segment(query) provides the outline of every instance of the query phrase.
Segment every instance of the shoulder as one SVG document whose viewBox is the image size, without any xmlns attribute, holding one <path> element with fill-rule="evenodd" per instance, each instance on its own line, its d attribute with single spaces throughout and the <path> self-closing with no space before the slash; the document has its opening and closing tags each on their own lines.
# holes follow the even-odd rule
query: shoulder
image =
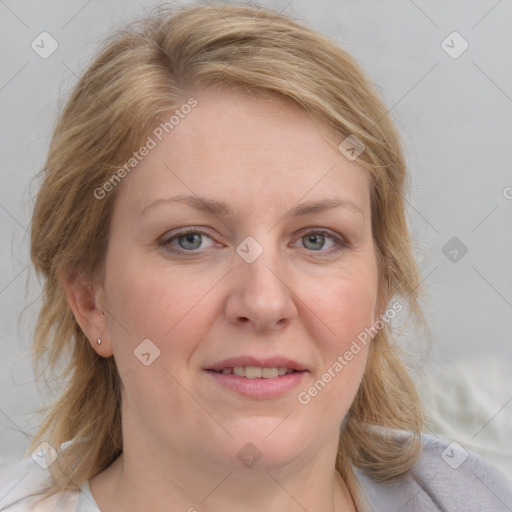
<svg viewBox="0 0 512 512">
<path fill-rule="evenodd" d="M 448 510 L 463 507 L 467 510 L 477 510 L 510 511 L 512 504 L 512 483 L 500 472 L 479 455 L 467 451 L 456 442 L 448 443 L 431 436 L 423 435 L 424 446 L 422 455 L 412 470 L 412 476 L 431 496 L 437 498 Z"/>
<path fill-rule="evenodd" d="M 457 443 L 447 443 L 437 438 L 427 435 L 422 436 L 423 449 L 421 455 L 407 475 L 397 481 L 389 483 L 376 482 L 356 470 L 357 477 L 367 498 L 376 512 L 395 512 L 399 509 L 403 512 L 457 511 L 474 512 L 485 510 L 496 512 L 510 512 L 512 503 L 512 484 L 496 469 L 479 456 L 466 450 Z"/>
<path fill-rule="evenodd" d="M 0 510 L 7 512 L 73 512 L 77 511 L 78 492 L 69 491 L 56 494 L 48 498 L 43 499 L 43 494 L 51 482 L 51 477 L 48 470 L 40 466 L 31 457 L 19 462 L 0 467 Z"/>
</svg>

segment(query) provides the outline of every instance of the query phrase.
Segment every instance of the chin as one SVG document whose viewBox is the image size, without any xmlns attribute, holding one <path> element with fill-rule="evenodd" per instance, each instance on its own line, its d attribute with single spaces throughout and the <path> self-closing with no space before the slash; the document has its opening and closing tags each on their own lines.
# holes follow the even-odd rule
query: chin
<svg viewBox="0 0 512 512">
<path fill-rule="evenodd" d="M 230 455 L 230 463 L 236 470 L 245 468 L 252 469 L 270 470 L 282 467 L 291 463 L 301 455 L 307 448 L 312 439 L 310 434 L 311 430 L 300 426 L 290 418 L 285 419 L 281 417 L 249 418 L 244 421 L 239 421 L 233 430 L 228 428 L 233 436 L 228 442 L 227 448 Z"/>
</svg>

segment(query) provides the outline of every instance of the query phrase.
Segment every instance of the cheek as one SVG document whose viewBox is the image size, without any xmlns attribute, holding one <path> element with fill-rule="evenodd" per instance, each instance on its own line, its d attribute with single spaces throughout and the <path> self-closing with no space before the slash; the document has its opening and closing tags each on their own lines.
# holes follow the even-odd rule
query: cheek
<svg viewBox="0 0 512 512">
<path fill-rule="evenodd" d="M 364 283 L 359 279 L 345 280 L 339 287 L 335 299 L 338 307 L 335 330 L 339 333 L 342 339 L 345 339 L 348 334 L 352 336 L 356 335 L 360 330 L 370 326 L 373 322 L 376 302 L 376 287 L 371 283 Z"/>
<path fill-rule="evenodd" d="M 329 285 L 324 291 L 309 298 L 314 307 L 317 318 L 311 326 L 312 337 L 315 341 L 320 352 L 322 362 L 315 374 L 297 397 L 300 404 L 312 418 L 323 417 L 325 433 L 342 422 L 356 394 L 364 374 L 371 340 L 370 329 L 374 322 L 374 313 L 377 293 L 376 284 L 376 274 L 369 272 L 364 279 L 362 272 L 330 280 Z M 326 333 L 324 336 L 318 335 L 320 331 Z"/>
<path fill-rule="evenodd" d="M 315 286 L 308 295 L 305 301 L 316 314 L 316 324 L 317 334 L 313 337 L 318 340 L 318 328 L 327 334 L 322 339 L 329 353 L 345 350 L 347 345 L 361 333 L 372 325 L 375 319 L 375 310 L 377 298 L 377 273 L 372 266 L 361 266 L 356 269 L 342 274 L 329 276 L 324 279 L 320 286 Z"/>
<path fill-rule="evenodd" d="M 124 386 L 126 400 L 149 417 L 161 415 L 160 404 L 172 403 L 184 410 L 191 405 L 187 394 L 182 391 L 179 383 L 187 384 L 186 363 L 196 348 L 197 342 L 207 332 L 209 313 L 213 306 L 207 301 L 203 300 L 218 279 L 207 276 L 200 280 L 191 273 L 173 271 L 167 266 L 142 264 L 136 258 L 126 259 L 117 265 L 116 251 L 112 251 L 111 266 L 107 270 L 108 279 L 106 283 L 110 330 L 114 351 L 114 355 Z M 174 421 L 170 416 L 166 415 L 166 421 Z M 150 355 L 146 358 L 147 366 L 143 360 L 146 353 Z M 148 395 L 154 399 L 148 400 Z"/>
<path fill-rule="evenodd" d="M 197 271 L 176 271 L 165 265 L 142 265 L 136 258 L 120 260 L 112 250 L 110 269 L 107 267 L 107 305 L 111 318 L 109 323 L 116 359 L 120 363 L 134 363 L 130 359 L 126 360 L 127 354 L 131 356 L 135 348 L 145 339 L 149 339 L 160 349 L 162 357 L 172 349 L 172 353 L 192 351 L 194 342 L 207 328 L 208 311 L 212 308 L 209 301 L 204 300 L 220 278 L 215 275 L 204 275 L 198 280 Z"/>
</svg>

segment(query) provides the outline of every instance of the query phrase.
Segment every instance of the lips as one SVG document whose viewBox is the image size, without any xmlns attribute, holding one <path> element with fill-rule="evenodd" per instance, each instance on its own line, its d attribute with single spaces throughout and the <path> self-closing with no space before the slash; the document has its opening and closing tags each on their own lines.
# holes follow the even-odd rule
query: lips
<svg viewBox="0 0 512 512">
<path fill-rule="evenodd" d="M 210 390 L 217 392 L 216 386 L 242 397 L 257 400 L 279 399 L 281 397 L 293 396 L 292 391 L 296 390 L 302 383 L 308 371 L 305 365 L 285 357 L 258 358 L 249 356 L 245 356 L 223 360 L 204 368 L 205 372 L 209 379 L 208 389 L 212 383 L 214 387 Z"/>
<path fill-rule="evenodd" d="M 232 358 L 221 361 L 205 368 L 206 370 L 226 374 L 232 374 L 240 377 L 255 378 L 273 378 L 294 372 L 301 372 L 307 370 L 305 366 L 293 360 L 283 357 L 276 357 L 261 359 L 249 356 Z"/>
<path fill-rule="evenodd" d="M 236 366 L 232 368 L 230 367 L 223 368 L 221 373 L 227 375 L 231 374 L 236 376 L 254 379 L 255 378 L 274 378 L 294 372 L 295 370 L 285 367 L 269 367 L 247 366 Z"/>
</svg>

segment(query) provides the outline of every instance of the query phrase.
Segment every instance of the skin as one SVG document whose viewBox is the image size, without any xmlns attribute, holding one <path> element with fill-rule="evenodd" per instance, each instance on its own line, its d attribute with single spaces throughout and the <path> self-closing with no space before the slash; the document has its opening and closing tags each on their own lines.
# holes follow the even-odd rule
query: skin
<svg viewBox="0 0 512 512">
<path fill-rule="evenodd" d="M 119 510 L 174 510 L 259 511 L 264 510 L 307 511 L 355 510 L 352 497 L 334 467 L 340 426 L 355 396 L 365 370 L 367 346 L 306 405 L 298 403 L 297 394 L 309 388 L 349 347 L 352 341 L 382 313 L 378 293 L 378 273 L 371 223 L 369 177 L 357 161 L 351 163 L 325 139 L 337 139 L 303 112 L 279 101 L 252 97 L 239 92 L 208 89 L 197 93 L 198 104 L 120 184 L 112 220 L 104 283 L 93 283 L 85 279 L 66 284 L 68 299 L 78 321 L 96 351 L 104 357 L 114 355 L 123 382 L 122 403 L 124 452 L 112 465 L 89 481 L 92 493 L 103 512 Z M 204 368 L 223 359 L 244 355 L 260 357 L 284 356 L 304 364 L 308 368 L 299 387 L 279 397 L 263 399 L 246 398 L 215 383 Z M 151 202 L 179 195 L 200 196 L 228 203 L 235 215 L 216 216 L 179 203 L 163 202 L 142 212 Z M 285 214 L 298 203 L 336 198 L 352 201 L 361 211 L 339 207 L 289 219 Z M 264 249 L 255 262 L 247 263 L 234 250 L 249 235 Z M 160 350 L 160 356 L 146 367 L 133 353 L 143 339 L 150 339 Z M 236 454 L 249 441 L 263 454 L 255 466 L 246 468 Z M 193 227 L 207 234 L 194 245 L 174 236 L 179 228 Z M 311 231 L 323 229 L 348 244 L 336 252 L 335 238 L 308 238 Z"/>
</svg>

